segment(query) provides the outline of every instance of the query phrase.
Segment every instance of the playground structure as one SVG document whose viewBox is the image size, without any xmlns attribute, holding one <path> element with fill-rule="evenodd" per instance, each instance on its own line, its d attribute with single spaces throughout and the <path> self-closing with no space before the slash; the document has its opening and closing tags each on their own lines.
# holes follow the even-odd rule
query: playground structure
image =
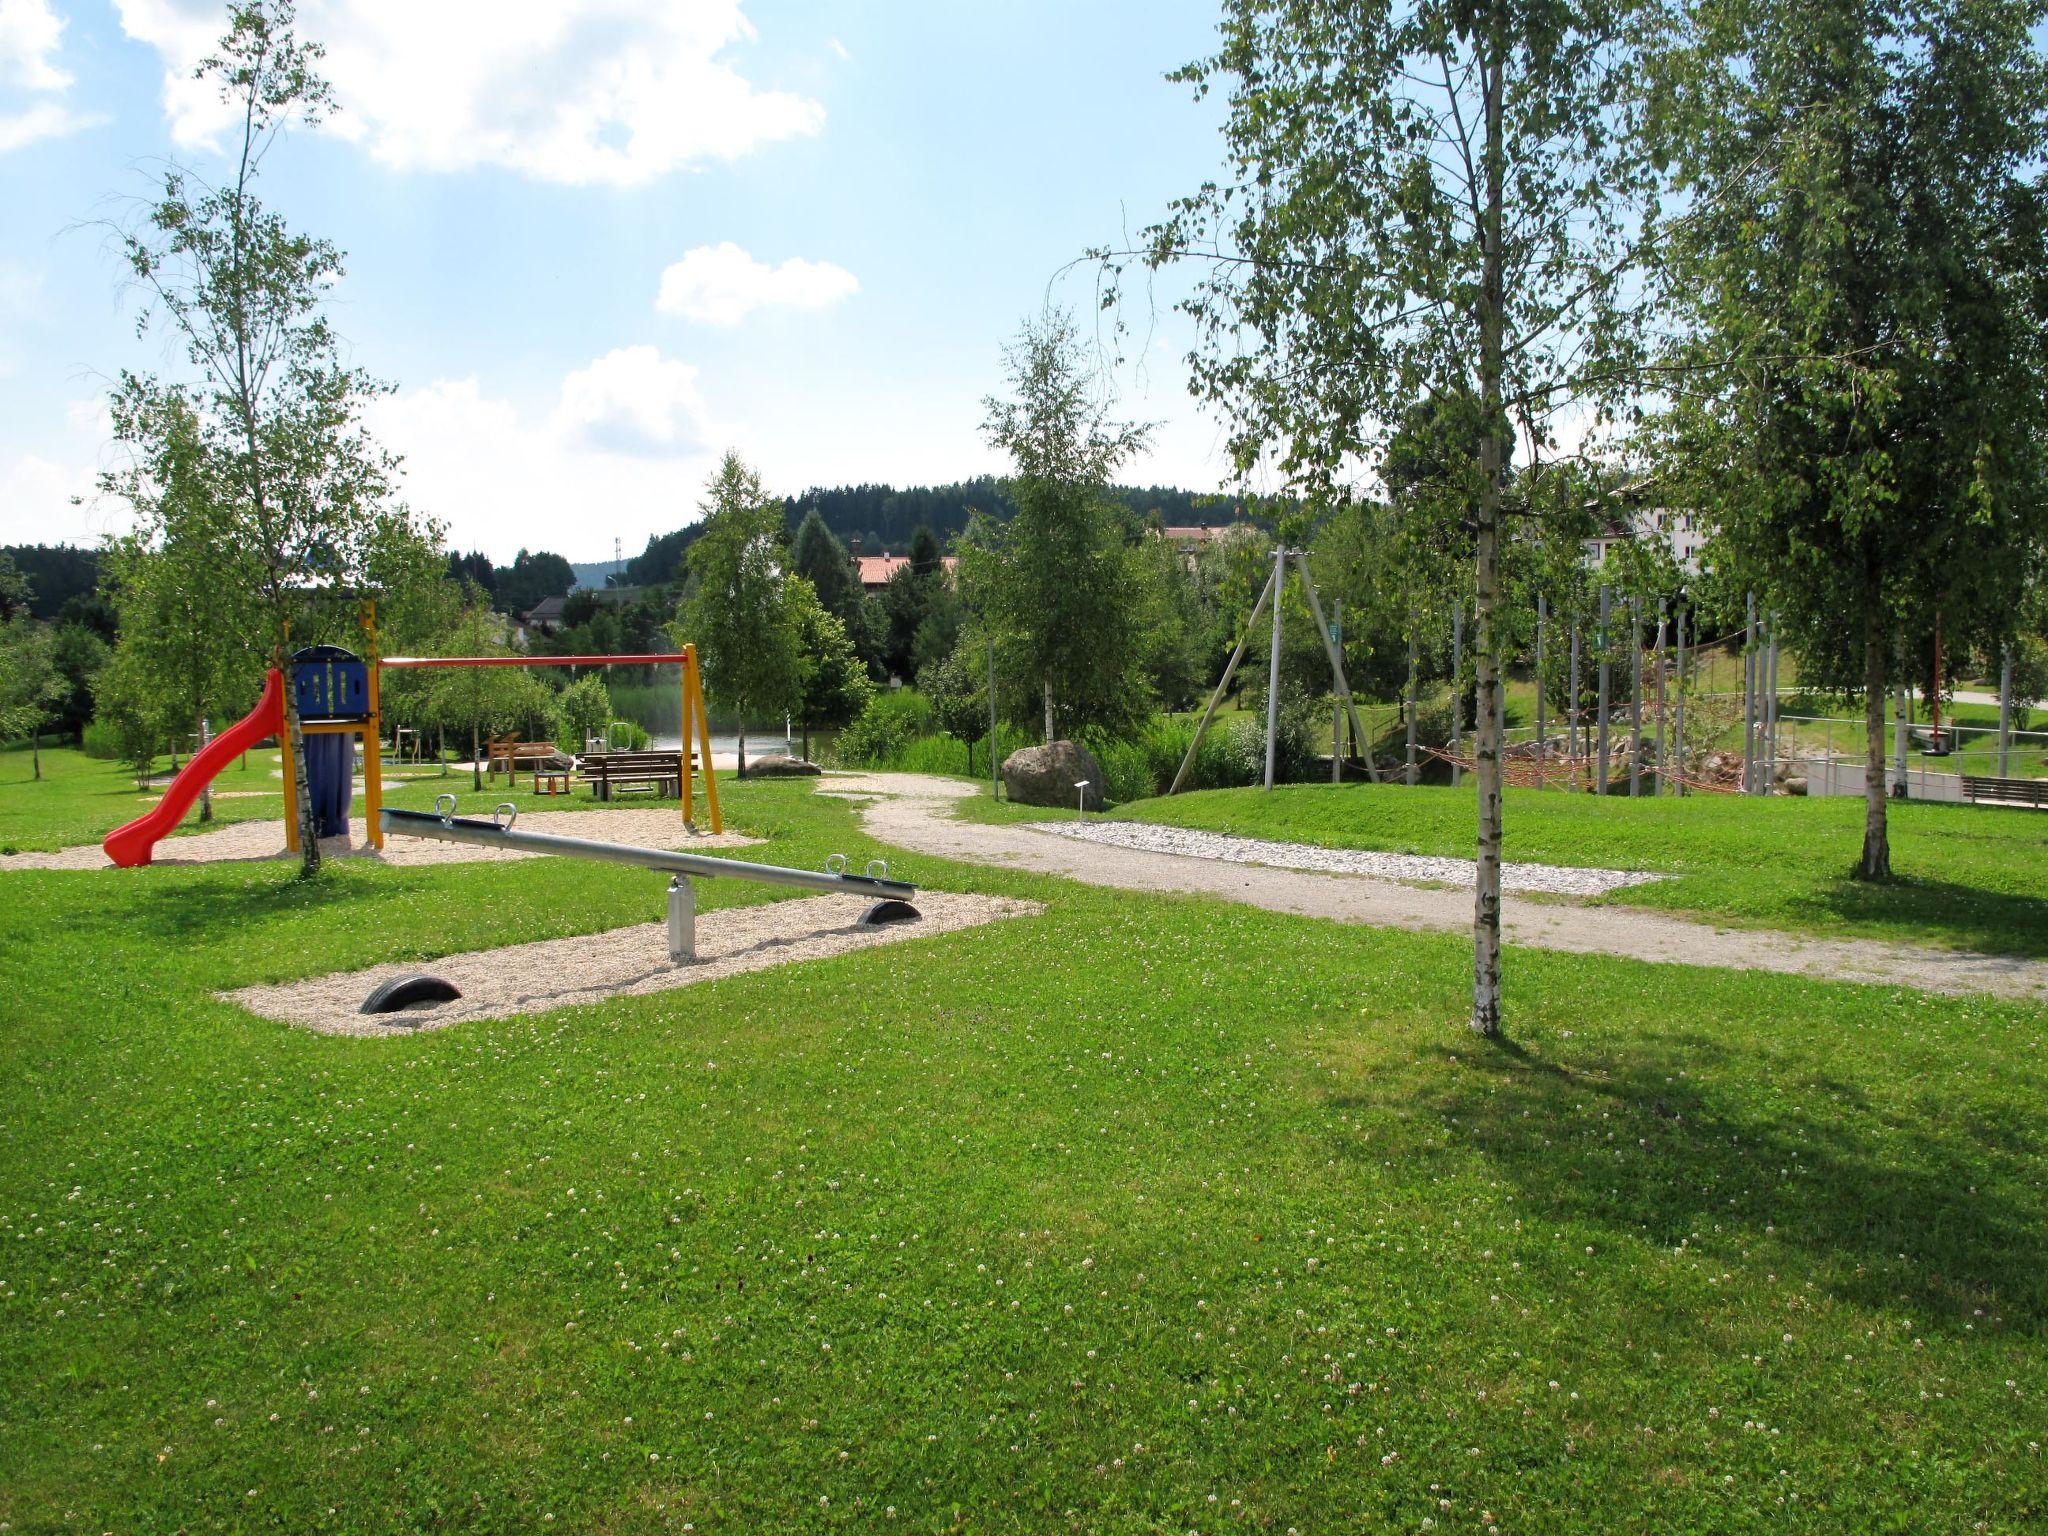
<svg viewBox="0 0 2048 1536">
<path fill-rule="evenodd" d="M 677 851 L 516 830 L 517 806 L 501 803 L 489 820 L 454 815 L 455 796 L 442 795 L 433 814 L 385 808 L 380 814 L 383 832 L 510 851 L 574 857 L 651 869 L 670 874 L 667 915 L 669 955 L 673 964 L 690 964 L 696 956 L 694 879 L 733 878 L 820 892 L 863 895 L 874 901 L 858 922 L 866 928 L 917 919 L 920 915 L 911 903 L 917 894 L 916 886 L 889 878 L 886 861 L 872 861 L 864 874 L 847 873 L 844 855 L 834 855 L 825 872 L 816 872 Z"/>
<path fill-rule="evenodd" d="M 1326 620 L 1303 550 L 1275 547 L 1273 569 L 1252 609 L 1220 679 L 1207 703 L 1167 794 L 1179 794 L 1196 760 L 1205 734 L 1234 677 L 1262 613 L 1270 603 L 1273 611 L 1269 680 L 1279 675 L 1283 631 L 1281 605 L 1290 558 L 1293 562 L 1332 671 L 1333 688 L 1340 702 L 1341 717 L 1349 720 L 1354 751 L 1364 746 L 1368 776 L 1376 783 L 1380 777 L 1370 758 L 1370 737 L 1361 729 L 1345 673 L 1338 630 Z M 1268 686 L 1263 788 L 1272 790 L 1275 779 L 1278 730 L 1278 687 Z M 1333 728 L 1332 781 L 1341 779 L 1343 755 L 1337 748 L 1337 730 Z"/>
<path fill-rule="evenodd" d="M 683 823 L 694 827 L 693 779 L 700 772 L 711 832 L 723 832 L 700 667 L 694 645 L 685 645 L 680 653 L 589 656 L 378 657 L 373 605 L 365 605 L 361 621 L 370 653 L 367 659 L 330 644 L 302 649 L 289 658 L 289 681 L 284 667 L 269 668 L 256 708 L 201 749 L 174 778 L 156 807 L 109 833 L 101 846 L 116 867 L 149 865 L 156 844 L 176 827 L 206 786 L 235 758 L 270 737 L 285 745 L 288 727 L 285 690 L 289 686 L 306 742 L 308 784 L 321 837 L 346 834 L 353 791 L 353 772 L 347 737 L 360 738 L 367 840 L 375 850 L 384 847 L 381 676 L 387 670 L 546 666 L 599 667 L 634 665 L 680 667 L 681 738 L 676 777 Z M 296 767 L 290 751 L 282 752 L 286 849 L 299 850 Z"/>
</svg>

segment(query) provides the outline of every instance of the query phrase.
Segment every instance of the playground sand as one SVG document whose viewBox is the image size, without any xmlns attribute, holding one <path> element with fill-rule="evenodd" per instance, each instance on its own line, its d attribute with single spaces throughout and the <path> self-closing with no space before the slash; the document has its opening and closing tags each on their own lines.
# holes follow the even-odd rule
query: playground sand
<svg viewBox="0 0 2048 1536">
<path fill-rule="evenodd" d="M 696 925 L 697 963 L 679 968 L 669 962 L 665 922 L 316 977 L 297 983 L 249 987 L 219 995 L 261 1016 L 325 1033 L 359 1036 L 403 1035 L 476 1019 L 505 1017 L 658 992 L 735 975 L 973 927 L 1007 917 L 1035 915 L 1044 909 L 1037 903 L 971 894 L 919 892 L 920 920 L 867 929 L 855 925 L 868 903 L 864 897 L 830 894 L 699 913 Z M 461 999 L 387 1015 L 364 1015 L 357 1010 L 373 989 L 392 978 L 426 972 L 443 978 L 461 990 Z"/>
<path fill-rule="evenodd" d="M 734 832 L 691 834 L 684 826 L 674 801 L 667 805 L 598 810 L 525 812 L 517 819 L 519 828 L 556 835 L 672 849 L 745 847 L 760 841 Z M 284 850 L 282 823 L 267 818 L 164 839 L 157 845 L 154 865 L 187 865 L 293 857 Z M 369 857 L 394 866 L 529 859 L 545 855 L 398 836 L 389 837 L 381 855 L 367 846 L 365 824 L 359 817 L 351 822 L 351 838 L 322 840 L 323 857 Z M 97 843 L 55 850 L 0 856 L 0 870 L 90 870 L 114 867 Z"/>
</svg>

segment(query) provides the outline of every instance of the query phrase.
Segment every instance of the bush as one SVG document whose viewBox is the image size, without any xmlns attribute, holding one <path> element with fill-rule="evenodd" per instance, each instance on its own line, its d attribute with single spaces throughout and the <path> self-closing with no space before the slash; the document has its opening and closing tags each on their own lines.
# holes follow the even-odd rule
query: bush
<svg viewBox="0 0 2048 1536">
<path fill-rule="evenodd" d="M 1150 758 L 1142 746 L 1133 741 L 1111 738 L 1101 732 L 1089 732 L 1085 743 L 1101 767 L 1103 779 L 1102 790 L 1106 801 L 1118 804 L 1151 797 L 1160 792 Z"/>
<path fill-rule="evenodd" d="M 124 757 L 122 732 L 113 723 L 96 718 L 85 725 L 81 734 L 81 749 L 88 758 L 106 761 L 121 761 Z"/>
<path fill-rule="evenodd" d="M 930 704 L 910 689 L 879 692 L 852 723 L 841 731 L 832 749 L 835 762 L 841 766 L 883 768 L 892 766 L 917 739 L 929 731 Z"/>
</svg>

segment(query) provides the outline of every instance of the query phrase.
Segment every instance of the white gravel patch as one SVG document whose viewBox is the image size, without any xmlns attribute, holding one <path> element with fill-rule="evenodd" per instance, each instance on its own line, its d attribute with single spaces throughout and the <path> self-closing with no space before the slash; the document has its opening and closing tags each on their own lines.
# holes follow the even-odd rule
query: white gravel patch
<svg viewBox="0 0 2048 1536">
<path fill-rule="evenodd" d="M 1152 853 L 1342 875 L 1354 875 L 1406 882 L 1472 887 L 1476 884 L 1476 863 L 1463 859 L 1370 851 L 1330 849 L 1307 844 L 1262 840 L 1175 827 L 1131 822 L 1048 822 L 1028 824 L 1027 830 Z M 1591 896 L 1667 878 L 1662 874 L 1510 862 L 1502 867 L 1503 890 L 1573 896 Z"/>
<path fill-rule="evenodd" d="M 670 849 L 745 847 L 760 840 L 732 832 L 692 834 L 683 823 L 676 801 L 664 805 L 605 810 L 525 811 L 516 819 L 519 829 L 556 835 Z M 295 858 L 285 850 L 282 820 L 266 818 L 164 839 L 157 844 L 152 863 L 158 866 Z M 364 819 L 354 818 L 349 838 L 322 839 L 322 857 L 364 857 L 397 866 L 528 859 L 548 856 L 392 835 L 381 854 L 368 846 Z M 98 842 L 50 851 L 0 856 L 0 870 L 89 870 L 114 868 Z"/>
<path fill-rule="evenodd" d="M 1043 906 L 1027 901 L 959 893 L 919 892 L 920 920 L 870 928 L 855 926 L 869 902 L 863 897 L 832 894 L 698 913 L 695 964 L 677 967 L 668 959 L 666 922 L 333 974 L 295 983 L 249 987 L 219 995 L 266 1018 L 331 1034 L 382 1037 L 444 1027 L 469 1020 L 540 1012 L 617 997 L 661 992 L 729 976 L 963 929 L 1003 918 L 1038 914 Z M 363 1015 L 359 1006 L 377 986 L 396 977 L 424 973 L 440 976 L 461 990 L 461 999 L 386 1015 Z"/>
</svg>

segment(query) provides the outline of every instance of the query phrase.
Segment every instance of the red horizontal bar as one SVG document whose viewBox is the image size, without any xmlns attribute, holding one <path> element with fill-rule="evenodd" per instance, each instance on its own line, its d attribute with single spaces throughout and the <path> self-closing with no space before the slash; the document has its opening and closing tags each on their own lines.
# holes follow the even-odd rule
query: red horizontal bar
<svg viewBox="0 0 2048 1536">
<path fill-rule="evenodd" d="M 380 665 L 386 669 L 411 669 L 447 667 L 662 665 L 682 664 L 684 657 L 680 653 L 594 656 L 561 656 L 545 655 L 430 658 L 416 657 L 392 657 L 382 659 Z"/>
</svg>

